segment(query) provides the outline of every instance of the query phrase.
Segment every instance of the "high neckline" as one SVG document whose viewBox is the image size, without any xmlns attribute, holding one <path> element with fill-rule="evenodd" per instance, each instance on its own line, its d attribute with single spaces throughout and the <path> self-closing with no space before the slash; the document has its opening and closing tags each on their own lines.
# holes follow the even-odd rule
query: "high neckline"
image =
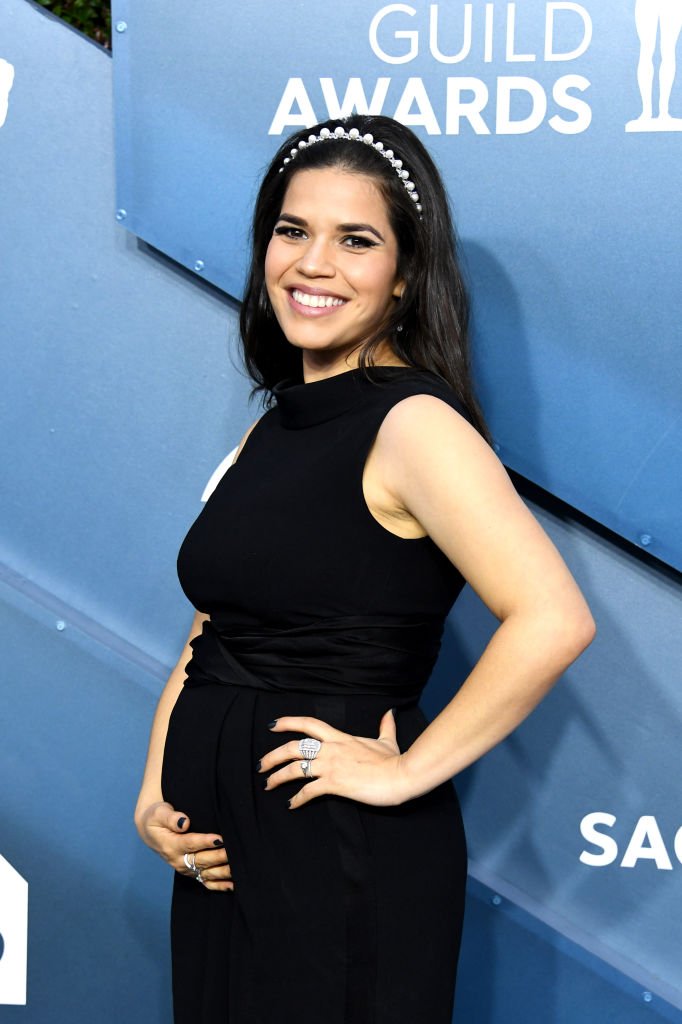
<svg viewBox="0 0 682 1024">
<path fill-rule="evenodd" d="M 282 426 L 288 429 L 298 429 L 318 424 L 335 418 L 362 403 L 368 388 L 374 387 L 373 381 L 386 382 L 404 374 L 429 372 L 412 366 L 382 365 L 368 368 L 370 380 L 362 368 L 358 367 L 327 377 L 306 383 L 294 378 L 287 378 L 275 384 L 272 390 L 276 400 Z"/>
</svg>

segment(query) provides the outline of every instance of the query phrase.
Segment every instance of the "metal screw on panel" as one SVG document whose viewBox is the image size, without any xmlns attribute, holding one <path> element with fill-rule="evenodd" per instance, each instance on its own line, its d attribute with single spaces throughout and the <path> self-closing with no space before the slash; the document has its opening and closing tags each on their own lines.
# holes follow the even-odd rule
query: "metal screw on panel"
<svg viewBox="0 0 682 1024">
<path fill-rule="evenodd" d="M 127 215 L 127 211 L 122 208 L 117 210 L 115 216 L 116 216 L 116 220 L 120 222 L 126 219 Z"/>
<path fill-rule="evenodd" d="M 650 545 L 653 539 L 651 535 L 647 533 L 642 533 L 639 538 L 641 544 L 646 547 Z"/>
<path fill-rule="evenodd" d="M 642 994 L 643 1001 L 646 1003 L 651 1003 L 653 1000 L 653 996 L 651 992 L 649 991 L 644 991 Z"/>
<path fill-rule="evenodd" d="M 58 620 L 56 623 L 56 628 L 58 631 L 62 631 L 65 629 L 66 623 L 62 620 Z"/>
<path fill-rule="evenodd" d="M 491 900 L 492 905 L 497 906 L 495 907 L 500 906 L 502 902 L 502 898 L 498 894 L 494 894 Z"/>
<path fill-rule="evenodd" d="M 128 27 L 125 21 L 122 20 L 117 22 L 115 28 L 118 33 L 124 33 Z"/>
<path fill-rule="evenodd" d="M 194 270 L 197 272 L 202 272 L 205 266 L 204 260 L 199 259 L 194 262 Z"/>
</svg>

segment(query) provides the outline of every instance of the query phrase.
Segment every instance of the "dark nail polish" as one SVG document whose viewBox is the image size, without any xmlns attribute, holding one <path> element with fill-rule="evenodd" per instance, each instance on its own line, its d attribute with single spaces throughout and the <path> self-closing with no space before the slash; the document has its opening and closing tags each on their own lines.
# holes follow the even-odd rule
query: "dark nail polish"
<svg viewBox="0 0 682 1024">
<path fill-rule="evenodd" d="M 215 847 L 220 847 L 224 846 L 222 841 L 217 839 L 213 841 L 214 848 Z"/>
<path fill-rule="evenodd" d="M 266 780 L 263 788 L 266 790 L 267 790 L 268 786 L 268 780 Z"/>
<path fill-rule="evenodd" d="M 276 725 L 278 720 L 276 719 L 268 723 L 268 728 L 272 728 Z"/>
<path fill-rule="evenodd" d="M 291 800 L 288 800 L 288 808 L 291 809 Z"/>
<path fill-rule="evenodd" d="M 391 709 L 394 719 L 396 718 L 397 709 L 398 708 L 394 707 Z"/>
<path fill-rule="evenodd" d="M 256 765 L 256 767 L 255 769 L 257 772 L 260 771 L 261 767 L 261 760 L 259 760 Z"/>
<path fill-rule="evenodd" d="M 177 821 L 177 827 L 178 829 L 182 829 L 186 821 L 186 817 L 182 816 L 184 817 L 180 817 Z"/>
</svg>

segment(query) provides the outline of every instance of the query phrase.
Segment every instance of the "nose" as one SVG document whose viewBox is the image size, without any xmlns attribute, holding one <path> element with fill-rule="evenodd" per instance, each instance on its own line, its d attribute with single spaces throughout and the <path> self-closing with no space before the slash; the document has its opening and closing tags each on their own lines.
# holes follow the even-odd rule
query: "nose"
<svg viewBox="0 0 682 1024">
<path fill-rule="evenodd" d="M 310 277 L 334 277 L 335 269 L 328 245 L 323 237 L 318 237 L 309 240 L 300 253 L 297 268 L 303 275 Z"/>
</svg>

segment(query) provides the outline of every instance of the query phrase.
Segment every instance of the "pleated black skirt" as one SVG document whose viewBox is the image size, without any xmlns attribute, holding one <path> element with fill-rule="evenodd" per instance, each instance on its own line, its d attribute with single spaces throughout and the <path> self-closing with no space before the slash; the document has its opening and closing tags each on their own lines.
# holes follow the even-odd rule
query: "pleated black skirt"
<svg viewBox="0 0 682 1024">
<path fill-rule="evenodd" d="M 174 1024 L 297 1024 L 309 1020 L 340 1024 L 451 1024 L 463 914 L 466 873 L 466 845 L 458 799 L 450 780 L 422 796 L 395 807 L 374 807 L 340 797 L 323 796 L 293 811 L 286 804 L 305 779 L 264 791 L 265 777 L 254 769 L 263 754 L 300 734 L 271 733 L 266 723 L 284 715 L 311 715 L 354 735 L 377 736 L 380 718 L 391 704 L 387 697 L 276 693 L 237 686 L 213 684 L 183 689 L 170 718 L 161 783 L 165 799 L 190 816 L 190 831 L 214 831 L 223 835 L 235 885 L 234 892 L 213 893 L 186 876 L 175 875 L 171 917 Z M 401 750 L 407 749 L 428 723 L 417 703 L 397 710 L 397 738 Z"/>
</svg>

